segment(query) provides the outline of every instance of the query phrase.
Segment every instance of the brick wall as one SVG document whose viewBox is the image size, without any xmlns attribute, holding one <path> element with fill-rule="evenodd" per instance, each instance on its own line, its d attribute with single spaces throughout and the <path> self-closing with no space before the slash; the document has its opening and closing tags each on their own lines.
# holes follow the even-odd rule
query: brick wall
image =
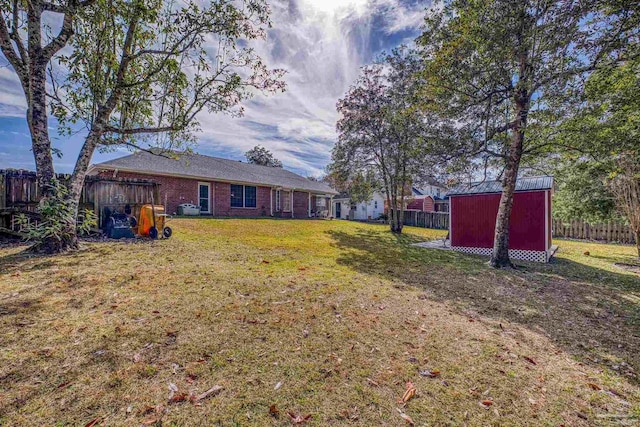
<svg viewBox="0 0 640 427">
<path fill-rule="evenodd" d="M 308 192 L 303 192 L 295 191 L 294 194 L 293 206 L 294 212 L 294 218 L 308 218 L 309 194 Z"/>
<path fill-rule="evenodd" d="M 199 206 L 198 193 L 198 180 L 183 178 L 151 175 L 129 172 L 118 172 L 116 177 L 125 178 L 152 179 L 161 185 L 159 187 L 160 200 L 154 202 L 159 205 L 164 205 L 166 200 L 168 214 L 174 214 L 177 210 L 177 206 L 183 203 L 192 203 Z M 113 171 L 103 171 L 98 174 L 103 177 L 113 177 Z"/>
<path fill-rule="evenodd" d="M 270 208 L 272 203 L 274 217 L 291 218 L 291 212 L 276 212 L 276 191 L 269 187 L 257 186 L 257 208 L 234 208 L 230 207 L 231 184 L 211 181 L 211 197 L 212 201 L 211 214 L 215 216 L 250 217 L 270 216 L 272 212 Z M 196 179 L 161 176 L 122 171 L 117 173 L 117 177 L 126 178 L 154 179 L 159 185 L 160 200 L 156 200 L 156 204 L 164 205 L 166 197 L 167 213 L 174 214 L 177 210 L 178 205 L 184 203 L 192 203 L 199 206 L 198 183 L 203 181 Z M 308 218 L 309 192 L 295 191 L 293 199 L 294 218 Z M 282 210 L 285 205 L 284 199 L 288 193 L 281 189 L 280 194 L 281 198 L 280 205 Z M 100 171 L 99 175 L 105 177 L 113 177 L 113 171 Z M 312 210 L 316 210 L 316 196 L 311 195 Z"/>
<path fill-rule="evenodd" d="M 257 187 L 256 195 L 257 199 L 256 208 L 236 208 L 230 206 L 231 199 L 231 184 L 228 183 L 216 182 L 214 194 L 215 198 L 214 209 L 214 216 L 221 216 L 244 217 L 251 217 L 270 216 L 270 187 Z"/>
</svg>

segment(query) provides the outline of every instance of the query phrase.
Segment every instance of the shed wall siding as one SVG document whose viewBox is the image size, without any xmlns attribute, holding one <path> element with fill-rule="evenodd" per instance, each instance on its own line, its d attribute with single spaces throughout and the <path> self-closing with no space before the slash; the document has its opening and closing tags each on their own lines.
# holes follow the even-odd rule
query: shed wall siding
<svg viewBox="0 0 640 427">
<path fill-rule="evenodd" d="M 495 225 L 501 194 L 481 194 L 480 195 L 456 196 L 451 196 L 451 209 L 453 213 L 451 218 L 452 234 L 452 246 L 464 247 L 487 248 L 493 248 Z M 515 250 L 546 251 L 545 222 L 545 198 L 548 192 L 542 191 L 535 192 L 523 192 L 514 194 L 514 200 L 509 232 L 510 236 L 509 248 Z"/>
</svg>

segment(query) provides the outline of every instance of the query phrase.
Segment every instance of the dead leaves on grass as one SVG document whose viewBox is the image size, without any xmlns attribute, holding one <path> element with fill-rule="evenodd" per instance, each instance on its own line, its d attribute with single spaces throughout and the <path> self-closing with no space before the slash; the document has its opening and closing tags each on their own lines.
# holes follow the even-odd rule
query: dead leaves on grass
<svg viewBox="0 0 640 427">
<path fill-rule="evenodd" d="M 401 409 L 397 408 L 396 409 L 400 416 L 405 422 L 411 426 L 415 425 L 415 424 L 412 418 L 408 415 L 404 413 Z"/>
<path fill-rule="evenodd" d="M 494 402 L 493 401 L 489 399 L 486 399 L 479 402 L 480 406 L 488 410 L 492 406 Z"/>
<path fill-rule="evenodd" d="M 201 405 L 199 402 L 208 398 L 213 397 L 217 395 L 225 389 L 219 385 L 215 385 L 202 393 L 198 394 L 193 391 L 188 392 L 180 392 L 178 386 L 173 383 L 169 383 L 169 392 L 168 403 L 179 403 L 183 402 L 188 401 L 192 403 L 197 406 Z"/>
<path fill-rule="evenodd" d="M 419 371 L 419 374 L 422 376 L 430 378 L 436 378 L 440 376 L 440 371 L 438 370 L 430 370 L 429 369 L 425 370 Z"/>
<path fill-rule="evenodd" d="M 292 423 L 297 425 L 306 423 L 311 419 L 312 415 L 312 414 L 303 415 L 301 414 L 296 414 L 291 411 L 287 412 L 291 419 Z"/>
<path fill-rule="evenodd" d="M 100 416 L 102 417 L 97 417 L 87 423 L 86 423 L 84 427 L 95 427 L 99 425 L 105 425 L 106 417 L 104 416 Z"/>
<path fill-rule="evenodd" d="M 594 383 L 587 383 L 587 386 L 593 390 L 596 391 L 600 391 L 601 389 L 601 387 Z"/>
<path fill-rule="evenodd" d="M 219 385 L 214 385 L 214 386 L 202 393 L 196 396 L 195 397 L 195 401 L 198 402 L 207 398 L 215 396 L 221 392 L 225 388 Z"/>
<path fill-rule="evenodd" d="M 375 381 L 370 378 L 367 378 L 367 381 L 370 385 L 374 387 L 378 387 L 379 385 L 379 383 Z"/>
<path fill-rule="evenodd" d="M 276 405 L 274 404 L 272 404 L 269 409 L 269 414 L 276 419 L 279 418 L 280 412 Z"/>
<path fill-rule="evenodd" d="M 417 390 L 413 383 L 409 380 L 406 385 L 406 389 L 402 397 L 398 399 L 398 403 L 403 405 L 405 404 L 414 397 L 415 397 L 416 391 Z"/>
</svg>

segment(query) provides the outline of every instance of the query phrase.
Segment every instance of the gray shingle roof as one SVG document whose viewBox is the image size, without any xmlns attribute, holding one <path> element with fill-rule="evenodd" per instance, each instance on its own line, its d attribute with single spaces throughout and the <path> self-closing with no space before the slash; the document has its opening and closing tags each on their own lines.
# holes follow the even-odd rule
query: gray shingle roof
<svg viewBox="0 0 640 427">
<path fill-rule="evenodd" d="M 447 193 L 448 196 L 457 195 L 479 194 L 496 193 L 502 193 L 502 185 L 500 181 L 484 181 L 458 186 Z M 553 176 L 538 176 L 536 177 L 527 177 L 519 178 L 516 182 L 516 192 L 545 190 L 553 188 Z"/>
<path fill-rule="evenodd" d="M 309 191 L 328 194 L 338 194 L 325 183 L 310 180 L 285 169 L 257 165 L 226 159 L 196 154 L 182 154 L 179 158 L 175 159 L 144 152 L 137 152 L 133 154 L 94 165 L 98 169 L 117 169 L 149 174 L 176 175 L 197 178 L 262 185 Z"/>
</svg>

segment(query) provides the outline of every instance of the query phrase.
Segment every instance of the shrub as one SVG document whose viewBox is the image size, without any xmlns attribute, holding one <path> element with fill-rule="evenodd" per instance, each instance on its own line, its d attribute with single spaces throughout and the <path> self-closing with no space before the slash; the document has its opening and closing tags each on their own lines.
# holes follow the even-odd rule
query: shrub
<svg viewBox="0 0 640 427">
<path fill-rule="evenodd" d="M 68 197 L 69 193 L 67 187 L 55 178 L 50 185 L 50 191 L 47 197 L 43 198 L 38 208 L 40 217 L 39 221 L 33 221 L 25 214 L 18 215 L 17 222 L 27 241 L 33 241 L 36 248 L 46 244 L 56 243 L 63 248 L 75 245 L 76 235 L 87 235 L 93 227 L 97 227 L 97 216 L 92 210 L 86 209 L 78 213 L 76 220 L 75 202 Z"/>
</svg>

